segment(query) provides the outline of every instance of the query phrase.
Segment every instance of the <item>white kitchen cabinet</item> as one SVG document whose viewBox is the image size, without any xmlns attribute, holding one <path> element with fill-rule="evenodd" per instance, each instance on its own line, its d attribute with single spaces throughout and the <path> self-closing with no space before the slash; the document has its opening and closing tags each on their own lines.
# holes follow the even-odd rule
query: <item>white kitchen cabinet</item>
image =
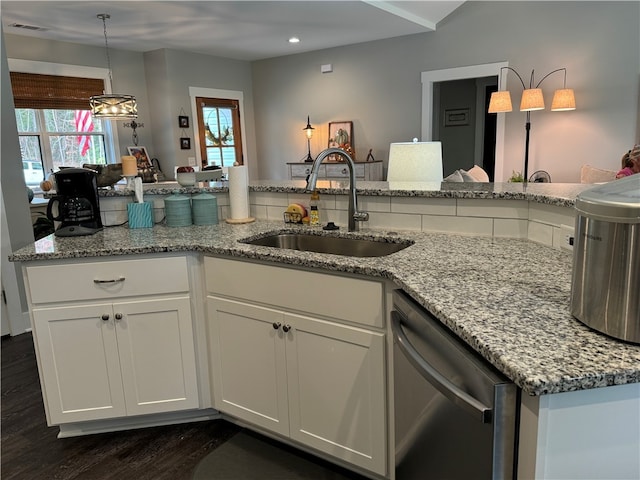
<svg viewBox="0 0 640 480">
<path fill-rule="evenodd" d="M 33 331 L 48 422 L 54 425 L 199 408 L 199 404 L 190 298 L 188 288 L 186 260 L 177 258 L 153 259 L 153 273 L 164 275 L 151 282 L 147 277 L 141 286 L 140 279 L 149 264 L 147 260 L 136 260 L 26 267 L 32 307 Z M 41 283 L 58 279 L 45 290 L 40 290 Z M 63 276 L 73 267 L 76 276 Z M 60 287 L 60 278 L 65 278 L 64 288 Z M 58 299 L 50 294 L 59 290 Z M 164 295 L 153 295 L 161 290 Z"/>
<path fill-rule="evenodd" d="M 357 279 L 214 258 L 205 258 L 205 271 L 207 282 L 211 384 L 215 407 L 226 414 L 294 440 L 319 451 L 375 473 L 385 475 L 387 443 L 385 336 L 383 332 L 357 325 L 347 324 L 344 320 L 333 316 L 327 319 L 327 312 L 338 312 L 345 299 L 364 303 L 361 312 L 375 311 L 374 315 L 361 318 L 365 325 L 377 323 L 375 310 L 382 307 L 381 283 Z M 318 303 L 335 305 L 321 311 L 294 311 L 289 307 L 303 280 L 317 285 L 332 281 L 339 289 L 343 280 L 353 287 L 339 293 L 328 284 L 328 289 L 318 294 Z M 270 295 L 270 304 L 259 304 L 262 297 L 268 295 L 266 283 L 276 285 L 281 294 Z M 379 296 L 367 299 L 357 296 L 359 291 L 376 292 Z M 232 295 L 231 285 L 243 278 L 243 288 Z M 345 308 L 349 317 L 358 310 Z"/>
</svg>

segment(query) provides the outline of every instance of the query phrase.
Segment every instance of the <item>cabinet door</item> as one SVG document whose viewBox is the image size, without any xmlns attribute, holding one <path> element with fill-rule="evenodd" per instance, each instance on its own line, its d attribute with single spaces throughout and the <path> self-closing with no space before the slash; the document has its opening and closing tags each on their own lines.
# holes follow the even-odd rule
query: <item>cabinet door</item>
<svg viewBox="0 0 640 480">
<path fill-rule="evenodd" d="M 34 337 L 38 349 L 40 374 L 43 396 L 47 411 L 49 425 L 117 417 L 126 415 L 116 340 L 114 317 L 111 304 L 92 304 L 94 305 L 38 309 L 33 309 Z"/>
<path fill-rule="evenodd" d="M 384 334 L 296 315 L 284 314 L 285 323 L 293 328 L 286 334 L 290 421 L 290 437 L 305 444 L 368 470 L 384 475 L 386 471 L 386 402 L 384 348 Z"/>
<path fill-rule="evenodd" d="M 189 296 L 181 296 L 169 298 L 115 303 L 113 307 L 125 395 L 127 415 L 133 415 L 174 411 L 199 407 L 195 359 L 194 343 Z"/>
<path fill-rule="evenodd" d="M 230 415 L 283 435 L 289 434 L 285 347 L 282 327 L 275 329 L 273 325 L 283 324 L 282 312 L 238 302 L 230 301 L 210 296 L 208 302 L 209 347 L 211 353 L 210 366 L 212 374 L 212 387 L 215 408 Z"/>
</svg>

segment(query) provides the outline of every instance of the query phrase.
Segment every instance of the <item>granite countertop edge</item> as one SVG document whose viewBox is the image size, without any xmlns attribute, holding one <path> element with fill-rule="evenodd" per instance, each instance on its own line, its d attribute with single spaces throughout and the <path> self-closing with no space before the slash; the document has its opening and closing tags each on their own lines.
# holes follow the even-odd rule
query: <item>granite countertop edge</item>
<svg viewBox="0 0 640 480">
<path fill-rule="evenodd" d="M 565 207 L 574 207 L 576 194 L 594 186 L 589 184 L 515 183 L 490 183 L 420 182 L 385 182 L 363 181 L 357 183 L 357 194 L 363 196 L 412 197 L 433 198 L 482 199 L 527 200 L 543 204 Z M 228 182 L 201 182 L 194 186 L 185 187 L 173 181 L 160 183 L 148 183 L 143 185 L 144 195 L 168 195 L 175 192 L 183 194 L 208 193 L 228 193 Z M 249 182 L 249 192 L 307 194 L 306 182 L 298 180 L 265 180 Z M 337 180 L 335 181 L 318 181 L 318 189 L 321 194 L 349 195 L 349 181 Z M 133 193 L 120 184 L 112 188 L 100 189 L 99 193 L 100 197 L 131 197 Z M 55 194 L 49 191 L 44 197 L 50 197 Z"/>
<path fill-rule="evenodd" d="M 337 234 L 389 241 L 410 240 L 414 245 L 386 257 L 360 258 L 261 247 L 238 242 L 275 231 L 289 230 L 310 232 L 321 235 L 336 234 L 306 227 L 286 227 L 280 222 L 257 221 L 251 224 L 178 227 L 156 226 L 150 229 L 106 228 L 93 236 L 60 238 L 51 235 L 12 254 L 10 260 L 16 262 L 44 261 L 143 254 L 196 253 L 227 256 L 388 279 L 392 281 L 528 394 L 534 396 L 640 382 L 640 346 L 613 339 L 590 329 L 571 316 L 569 309 L 571 272 L 571 253 L 524 240 L 494 238 L 407 231 L 392 232 L 376 230 Z"/>
</svg>

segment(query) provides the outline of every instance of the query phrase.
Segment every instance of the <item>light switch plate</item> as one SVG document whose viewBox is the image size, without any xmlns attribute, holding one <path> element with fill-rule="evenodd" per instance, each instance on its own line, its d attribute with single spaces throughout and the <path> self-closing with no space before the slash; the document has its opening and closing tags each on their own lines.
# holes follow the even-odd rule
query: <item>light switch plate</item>
<svg viewBox="0 0 640 480">
<path fill-rule="evenodd" d="M 188 157 L 188 162 L 189 166 L 194 166 L 196 165 L 196 161 L 195 157 Z"/>
</svg>

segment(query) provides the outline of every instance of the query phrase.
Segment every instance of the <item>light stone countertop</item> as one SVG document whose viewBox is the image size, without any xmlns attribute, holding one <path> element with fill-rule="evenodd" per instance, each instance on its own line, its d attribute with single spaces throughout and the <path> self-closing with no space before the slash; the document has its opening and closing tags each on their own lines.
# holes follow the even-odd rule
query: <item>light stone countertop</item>
<svg viewBox="0 0 640 480">
<path fill-rule="evenodd" d="M 472 198 L 495 199 L 523 199 L 556 206 L 573 207 L 576 196 L 581 192 L 595 186 L 591 184 L 536 183 L 474 183 L 436 182 L 376 182 L 358 181 L 356 194 L 366 196 L 419 197 L 432 198 Z M 202 192 L 213 193 L 228 192 L 228 182 L 201 182 L 193 187 L 182 187 L 177 182 L 143 183 L 144 195 L 167 195 L 177 191 L 184 194 Z M 306 182 L 299 180 L 264 180 L 249 182 L 249 192 L 293 193 L 306 194 Z M 318 180 L 317 185 L 320 194 L 349 194 L 349 181 L 338 181 Z M 99 196 L 104 197 L 133 196 L 132 192 L 126 190 L 124 185 L 117 184 L 114 189 L 100 189 Z M 46 196 L 53 195 L 49 192 Z"/>
<path fill-rule="evenodd" d="M 254 223 L 235 225 L 224 223 L 212 226 L 168 227 L 159 224 L 150 229 L 129 229 L 125 227 L 110 227 L 92 236 L 59 238 L 51 235 L 14 253 L 9 260 L 26 261 L 84 258 L 171 252 L 195 252 L 266 261 L 337 272 L 345 272 L 390 279 L 439 319 L 491 363 L 530 395 L 541 395 L 640 382 L 640 346 L 619 341 L 593 331 L 572 317 L 569 311 L 571 274 L 571 253 L 524 240 L 401 231 L 397 232 L 367 231 L 348 233 L 341 229 L 338 235 L 409 239 L 415 242 L 411 247 L 385 257 L 361 258 L 303 252 L 250 245 L 237 241 L 284 229 L 284 223 L 259 221 Z M 309 227 L 291 229 L 329 235 L 320 229 Z"/>
</svg>

